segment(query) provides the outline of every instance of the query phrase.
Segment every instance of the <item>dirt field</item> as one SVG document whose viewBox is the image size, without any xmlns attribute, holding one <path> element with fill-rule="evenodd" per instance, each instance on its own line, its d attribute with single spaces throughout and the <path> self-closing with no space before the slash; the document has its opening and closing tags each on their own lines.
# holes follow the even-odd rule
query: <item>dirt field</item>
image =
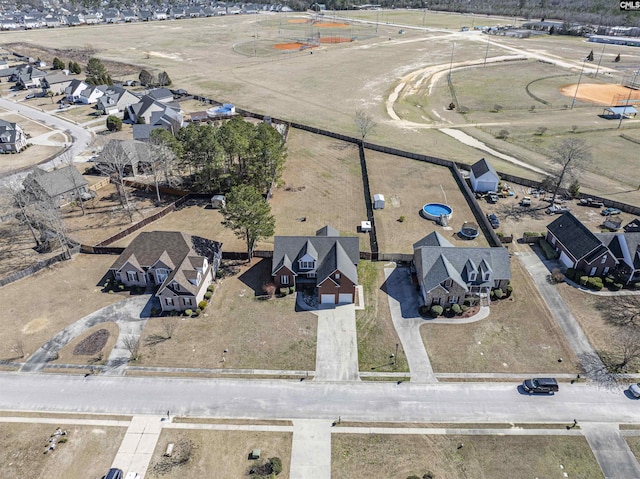
<svg viewBox="0 0 640 479">
<path fill-rule="evenodd" d="M 149 469 L 146 476 L 151 479 L 199 479 L 205 477 L 210 477 L 213 472 L 216 478 L 225 479 L 240 478 L 245 476 L 251 466 L 259 461 L 248 460 L 249 453 L 256 448 L 261 450 L 261 462 L 271 457 L 279 457 L 282 462 L 283 469 L 278 478 L 288 479 L 291 456 L 291 433 L 227 431 L 187 430 L 164 429 L 161 434 L 155 451 L 151 459 Z M 169 443 L 180 444 L 189 441 L 192 445 L 190 460 L 184 464 L 171 468 L 169 472 L 161 474 L 154 472 L 154 467 L 168 459 L 161 457 Z"/>
<path fill-rule="evenodd" d="M 125 298 L 117 294 L 110 295 L 102 293 L 97 285 L 116 258 L 110 255 L 91 255 L 77 254 L 70 261 L 59 263 L 32 276 L 0 288 L 0 304 L 3 304 L 3 332 L 0 336 L 0 359 L 24 360 L 16 348 L 18 342 L 22 341 L 25 358 L 65 327 L 97 309 L 113 303 Z"/>
<path fill-rule="evenodd" d="M 474 323 L 457 325 L 431 324 L 427 321 L 421 328 L 421 334 L 435 372 L 509 372 L 514 373 L 557 372 L 561 373 L 578 372 L 577 360 L 567 343 L 562 333 L 520 262 L 514 257 L 511 261 L 513 300 L 507 299 L 492 302 L 490 315 L 485 319 Z M 563 362 L 558 362 L 558 358 L 563 358 Z"/>
<path fill-rule="evenodd" d="M 562 472 L 566 472 L 570 478 L 593 479 L 604 477 L 585 439 L 581 437 L 541 436 L 462 436 L 458 435 L 434 436 L 333 434 L 332 439 L 332 479 L 350 479 L 356 477 L 382 477 L 390 479 L 404 479 L 411 474 L 420 477 L 430 471 L 434 478 L 453 478 L 512 479 L 516 477 L 562 477 Z"/>
<path fill-rule="evenodd" d="M 640 100 L 640 92 L 617 84 L 597 84 L 581 83 L 578 88 L 576 84 L 568 85 L 559 91 L 564 95 L 572 98 L 575 96 L 582 100 L 605 106 L 609 106 L 624 105 L 627 99 Z"/>
<path fill-rule="evenodd" d="M 386 253 L 414 253 L 411 245 L 433 231 L 438 231 L 458 246 L 488 246 L 486 239 L 481 235 L 472 240 L 463 240 L 458 234 L 464 221 L 474 222 L 474 216 L 448 168 L 367 150 L 366 155 L 371 195 L 382 193 L 385 197 L 385 209 L 374 210 L 377 234 L 380 251 Z M 453 214 L 448 227 L 440 227 L 433 221 L 423 218 L 420 214 L 422 207 L 429 202 L 445 203 L 452 207 Z M 404 216 L 404 221 L 400 221 L 400 216 Z"/>
<path fill-rule="evenodd" d="M 178 318 L 178 325 L 172 339 L 164 341 L 151 341 L 153 337 L 164 336 L 161 319 L 151 319 L 142 333 L 143 342 L 141 364 L 147 366 L 221 368 L 241 368 L 311 370 L 315 369 L 316 335 L 317 320 L 315 314 L 304 312 L 295 312 L 295 300 L 293 295 L 268 301 L 257 299 L 256 294 L 262 295 L 261 286 L 270 280 L 271 261 L 255 259 L 250 268 L 241 264 L 238 274 L 219 281 L 212 301 L 199 318 Z M 223 363 L 222 358 L 224 349 L 228 350 Z"/>
<path fill-rule="evenodd" d="M 56 426 L 52 424 L 10 423 L 0 423 L 0 461 L 3 477 L 7 479 L 17 479 L 43 477 L 54 479 L 87 478 L 99 478 L 110 468 L 127 428 L 78 426 L 72 425 L 60 427 L 67 432 L 66 443 L 58 444 L 55 450 L 45 453 L 49 438 L 56 430 Z"/>
<path fill-rule="evenodd" d="M 270 203 L 276 219 L 276 235 L 314 235 L 317 230 L 326 225 L 330 225 L 339 230 L 342 235 L 356 236 L 361 221 L 367 219 L 358 149 L 354 145 L 298 130 L 291 129 L 288 138 L 288 156 L 282 180 L 283 185 L 276 189 Z M 370 251 L 369 235 L 360 233 L 360 251 Z"/>
</svg>

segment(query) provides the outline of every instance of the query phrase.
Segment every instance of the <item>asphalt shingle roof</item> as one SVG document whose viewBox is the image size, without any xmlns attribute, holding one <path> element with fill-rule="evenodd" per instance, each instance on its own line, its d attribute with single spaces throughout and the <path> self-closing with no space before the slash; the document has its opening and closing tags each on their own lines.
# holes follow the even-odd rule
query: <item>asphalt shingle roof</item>
<svg viewBox="0 0 640 479">
<path fill-rule="evenodd" d="M 578 260 L 582 259 L 601 245 L 600 241 L 593 232 L 592 232 L 579 220 L 570 212 L 565 212 L 546 227 L 566 249 Z"/>
</svg>

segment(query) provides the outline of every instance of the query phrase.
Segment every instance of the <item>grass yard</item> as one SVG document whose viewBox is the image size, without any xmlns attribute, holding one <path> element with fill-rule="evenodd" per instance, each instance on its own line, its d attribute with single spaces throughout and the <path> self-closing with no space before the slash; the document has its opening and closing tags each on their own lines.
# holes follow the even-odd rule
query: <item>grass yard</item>
<svg viewBox="0 0 640 479">
<path fill-rule="evenodd" d="M 492 302 L 490 315 L 485 319 L 474 323 L 455 325 L 425 323 L 421 328 L 421 334 L 432 365 L 435 372 L 460 372 L 563 373 L 577 372 L 577 360 L 535 286 L 519 261 L 514 257 L 511 262 L 513 294 L 510 299 Z M 563 358 L 564 362 L 558 362 L 558 358 Z"/>
<path fill-rule="evenodd" d="M 124 427 L 83 426 L 69 425 L 60 428 L 67 431 L 66 443 L 58 444 L 54 451 L 47 451 L 49 437 L 56 431 L 56 426 L 51 424 L 13 423 L 0 423 L 0 461 L 3 478 L 10 479 L 37 478 L 60 479 L 100 478 L 110 467 L 126 431 Z"/>
<path fill-rule="evenodd" d="M 356 311 L 356 318 L 359 371 L 409 371 L 406 357 L 400 348 L 395 366 L 390 359 L 390 355 L 395 353 L 396 344 L 400 343 L 393 324 L 389 308 L 387 295 L 379 286 L 384 283 L 384 263 L 373 263 L 369 261 L 361 260 L 358 266 L 358 279 L 364 289 L 365 309 Z"/>
<path fill-rule="evenodd" d="M 604 477 L 586 440 L 581 437 L 557 436 L 498 436 L 422 435 L 332 434 L 332 479 L 350 479 L 356 477 L 383 477 L 387 479 L 405 479 L 412 474 L 421 477 L 429 471 L 437 478 L 511 479 L 515 477 L 547 478 L 562 477 L 564 471 L 571 477 L 585 479 L 600 479 Z"/>
<path fill-rule="evenodd" d="M 282 462 L 282 472 L 276 477 L 288 479 L 290 469 L 292 433 L 269 432 L 190 430 L 163 429 L 154 453 L 151 459 L 146 477 L 150 479 L 199 479 L 205 477 L 215 477 L 221 479 L 234 479 L 246 476 L 250 467 L 263 462 L 272 457 L 279 457 Z M 169 443 L 175 443 L 174 455 L 190 448 L 187 462 L 178 465 L 170 466 L 171 459 L 162 457 Z M 254 449 L 261 449 L 261 460 L 248 460 L 249 453 Z"/>
<path fill-rule="evenodd" d="M 476 222 L 466 201 L 448 168 L 418 161 L 367 150 L 366 155 L 371 194 L 383 193 L 386 201 L 384 209 L 374 210 L 378 243 L 381 253 L 412 253 L 414 243 L 433 231 L 439 231 L 456 246 L 488 246 L 487 242 L 482 234 L 473 240 L 462 240 L 457 234 L 464 221 Z M 446 203 L 453 208 L 453 214 L 448 227 L 444 228 L 439 226 L 433 221 L 423 218 L 419 213 L 426 202 Z M 404 215 L 404 221 L 399 221 Z"/>
<path fill-rule="evenodd" d="M 95 105 L 84 105 L 80 106 L 74 106 L 61 112 L 57 113 L 58 116 L 71 121 L 75 123 L 84 123 L 89 121 L 94 120 L 100 117 L 99 112 L 95 107 Z M 106 116 L 103 117 L 106 123 Z"/>
<path fill-rule="evenodd" d="M 179 209 L 147 225 L 136 232 L 116 242 L 111 246 L 126 247 L 140 232 L 157 231 L 179 231 L 222 242 L 224 251 L 246 252 L 246 242 L 236 237 L 232 230 L 224 227 L 221 223 L 223 219 L 219 210 L 210 208 L 210 202 L 192 200 Z M 172 201 L 176 198 L 164 196 L 167 201 Z M 258 249 L 262 248 L 259 243 Z"/>
<path fill-rule="evenodd" d="M 271 203 L 272 210 L 276 218 L 276 235 L 314 235 L 317 230 L 326 225 L 330 225 L 340 231 L 341 235 L 356 236 L 360 222 L 367 219 L 358 149 L 355 145 L 291 128 L 288 139 L 288 156 L 282 180 L 283 185 L 275 190 Z M 360 233 L 360 251 L 370 251 L 369 235 Z"/>
<path fill-rule="evenodd" d="M 640 459 L 640 437 L 636 436 L 626 436 L 625 439 L 631 450 L 636 457 L 636 459 Z"/>
<path fill-rule="evenodd" d="M 94 255 L 76 254 L 72 260 L 57 264 L 28 277 L 0 288 L 0 302 L 3 306 L 3 332 L 0 336 L 0 359 L 24 360 L 15 346 L 22 341 L 25 358 L 65 327 L 94 311 L 123 299 L 119 294 L 103 294 L 97 284 L 117 257 L 110 255 Z"/>
<path fill-rule="evenodd" d="M 170 340 L 157 340 L 165 335 L 161 319 L 150 319 L 142 334 L 141 365 L 147 366 L 205 368 L 245 368 L 270 369 L 315 370 L 317 318 L 310 312 L 295 312 L 295 295 L 267 300 L 257 298 L 256 294 L 262 295 L 261 286 L 270 281 L 271 259 L 254 259 L 250 266 L 243 262 L 236 275 L 226 277 L 218 282 L 212 301 L 198 318 L 176 318 L 177 328 Z M 228 350 L 223 363 L 222 358 L 224 349 Z"/>
</svg>

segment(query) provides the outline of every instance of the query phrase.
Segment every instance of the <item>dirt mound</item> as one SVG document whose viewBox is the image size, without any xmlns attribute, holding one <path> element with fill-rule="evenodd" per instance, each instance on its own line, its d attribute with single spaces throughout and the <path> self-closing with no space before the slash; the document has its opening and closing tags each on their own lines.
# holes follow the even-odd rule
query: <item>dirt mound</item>
<svg viewBox="0 0 640 479">
<path fill-rule="evenodd" d="M 103 349 L 107 342 L 110 334 L 108 330 L 104 329 L 100 329 L 81 341 L 75 348 L 73 352 L 74 355 L 82 355 L 93 356 Z"/>
</svg>

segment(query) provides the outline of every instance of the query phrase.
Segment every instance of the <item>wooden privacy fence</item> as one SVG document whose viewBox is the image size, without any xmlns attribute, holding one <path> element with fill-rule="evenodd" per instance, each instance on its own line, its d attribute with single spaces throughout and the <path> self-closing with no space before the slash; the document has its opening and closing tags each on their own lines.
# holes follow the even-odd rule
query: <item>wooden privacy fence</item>
<svg viewBox="0 0 640 479">
<path fill-rule="evenodd" d="M 0 280 L 0 287 L 4 286 L 11 283 L 28 276 L 32 275 L 37 272 L 61 261 L 69 259 L 66 253 L 63 252 L 46 260 L 41 261 L 22 270 L 17 271 L 6 277 Z M 71 256 L 78 253 L 81 249 L 80 245 L 76 245 L 68 250 Z"/>
</svg>

